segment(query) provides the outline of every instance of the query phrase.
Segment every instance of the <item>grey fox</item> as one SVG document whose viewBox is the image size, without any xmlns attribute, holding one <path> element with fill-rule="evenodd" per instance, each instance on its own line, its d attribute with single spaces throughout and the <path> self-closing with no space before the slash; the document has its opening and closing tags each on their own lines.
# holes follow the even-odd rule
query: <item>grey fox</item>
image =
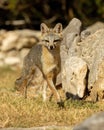
<svg viewBox="0 0 104 130">
<path fill-rule="evenodd" d="M 17 90 L 22 90 L 22 92 L 25 92 L 25 97 L 27 97 L 27 88 L 30 83 L 37 72 L 37 67 L 40 70 L 43 76 L 44 81 L 43 84 L 43 88 L 44 90 L 43 97 L 45 101 L 45 96 L 47 85 L 51 89 L 53 96 L 54 94 L 58 102 L 62 101 L 61 100 L 57 90 L 56 89 L 55 85 L 57 76 L 60 71 L 61 66 L 60 55 L 60 46 L 62 39 L 62 24 L 60 23 L 56 24 L 56 26 L 52 29 L 53 28 L 48 28 L 46 24 L 42 23 L 40 27 L 41 27 L 41 38 L 40 42 L 36 45 L 33 46 L 27 55 L 24 59 L 23 67 L 21 75 L 22 76 L 18 79 L 17 79 L 15 83 Z"/>
</svg>

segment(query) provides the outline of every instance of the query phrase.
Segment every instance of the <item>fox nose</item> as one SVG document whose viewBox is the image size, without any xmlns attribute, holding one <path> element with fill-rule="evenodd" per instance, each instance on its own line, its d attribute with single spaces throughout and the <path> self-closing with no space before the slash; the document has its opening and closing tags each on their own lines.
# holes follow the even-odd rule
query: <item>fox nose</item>
<svg viewBox="0 0 104 130">
<path fill-rule="evenodd" d="M 54 48 L 51 44 L 50 49 L 52 50 Z"/>
</svg>

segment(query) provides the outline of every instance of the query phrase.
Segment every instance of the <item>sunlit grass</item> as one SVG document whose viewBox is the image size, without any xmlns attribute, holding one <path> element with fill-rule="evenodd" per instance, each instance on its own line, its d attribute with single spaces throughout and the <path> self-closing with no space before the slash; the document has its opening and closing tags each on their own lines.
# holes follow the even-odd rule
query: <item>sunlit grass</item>
<svg viewBox="0 0 104 130">
<path fill-rule="evenodd" d="M 15 79 L 19 76 L 19 71 L 13 71 L 9 69 L 5 68 L 6 69 L 0 69 L 0 127 L 25 127 L 44 126 L 48 126 L 52 125 L 61 126 L 72 126 L 80 122 L 86 118 L 94 113 L 98 112 L 103 110 L 104 106 L 104 103 L 100 102 L 94 104 L 90 102 L 84 101 L 77 101 L 69 100 L 65 101 L 65 108 L 61 109 L 60 109 L 54 101 L 54 99 L 52 102 L 46 101 L 48 102 L 44 103 L 43 104 L 41 96 L 37 97 L 39 98 L 30 98 L 24 99 L 24 97 L 17 94 L 14 88 L 14 83 Z"/>
</svg>

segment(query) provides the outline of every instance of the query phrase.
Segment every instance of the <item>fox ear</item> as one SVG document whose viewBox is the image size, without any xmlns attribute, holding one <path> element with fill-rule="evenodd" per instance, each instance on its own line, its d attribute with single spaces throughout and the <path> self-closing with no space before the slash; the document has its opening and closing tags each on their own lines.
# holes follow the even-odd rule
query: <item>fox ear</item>
<svg viewBox="0 0 104 130">
<path fill-rule="evenodd" d="M 40 27 L 41 31 L 42 34 L 48 32 L 49 30 L 49 29 L 45 23 L 41 23 Z"/>
<path fill-rule="evenodd" d="M 56 24 L 56 25 L 53 30 L 55 31 L 53 32 L 60 33 L 61 33 L 63 29 L 62 25 L 63 24 L 60 23 Z"/>
</svg>

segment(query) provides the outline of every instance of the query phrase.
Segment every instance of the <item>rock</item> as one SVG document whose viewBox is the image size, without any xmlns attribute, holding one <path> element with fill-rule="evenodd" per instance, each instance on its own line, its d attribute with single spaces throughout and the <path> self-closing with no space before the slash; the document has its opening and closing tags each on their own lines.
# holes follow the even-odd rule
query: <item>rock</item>
<svg viewBox="0 0 104 130">
<path fill-rule="evenodd" d="M 23 48 L 31 48 L 36 42 L 36 40 L 32 38 L 21 37 L 20 39 L 19 37 L 16 47 L 16 49 L 19 50 Z M 34 40 L 31 40 L 32 39 Z"/>
<path fill-rule="evenodd" d="M 73 18 L 69 23 L 65 29 L 64 28 L 63 35 L 63 41 L 62 41 L 60 49 L 62 50 L 60 50 L 61 52 L 60 51 L 61 59 L 61 66 L 63 69 L 63 66 L 66 60 L 68 55 L 70 55 L 68 53 L 69 49 L 73 44 L 74 43 L 75 44 L 80 41 L 80 37 L 79 33 L 80 35 L 81 21 L 79 19 L 75 18 Z M 61 71 L 57 78 L 57 84 L 56 82 L 57 87 L 58 85 L 62 84 L 62 80 L 63 80 L 61 77 Z"/>
<path fill-rule="evenodd" d="M 103 59 L 101 59 L 102 61 L 99 61 L 97 68 L 97 72 L 98 71 L 96 75 L 97 78 L 95 83 L 94 83 L 93 87 L 91 91 L 91 95 L 92 101 L 99 101 L 104 100 L 104 58 L 100 57 Z M 100 58 L 98 59 L 100 60 Z"/>
<path fill-rule="evenodd" d="M 14 49 L 15 50 L 10 50 L 12 51 L 5 52 L 6 57 L 19 57 L 19 51 L 18 51 Z"/>
<path fill-rule="evenodd" d="M 0 61 L 2 59 L 3 61 L 4 59 L 6 56 L 7 55 L 3 52 L 0 52 Z"/>
<path fill-rule="evenodd" d="M 99 78 L 95 83 L 93 88 L 91 90 L 91 95 L 90 93 L 91 97 L 91 101 L 95 102 L 98 101 L 104 100 L 104 79 L 103 78 Z"/>
<path fill-rule="evenodd" d="M 28 30 L 16 30 L 14 31 L 7 31 L 5 34 L 5 31 L 1 33 L 0 34 L 1 34 L 0 38 L 1 46 L 1 50 L 4 51 L 8 51 L 12 49 L 16 49 L 19 50 L 23 48 L 24 47 L 29 47 L 29 48 L 31 47 L 39 41 L 40 36 L 40 32 L 36 31 Z"/>
<path fill-rule="evenodd" d="M 99 112 L 101 113 L 98 113 L 94 115 L 93 115 L 89 118 L 85 120 L 85 121 L 78 125 L 73 128 L 73 130 L 104 130 L 104 112 Z"/>
<path fill-rule="evenodd" d="M 23 61 L 24 58 L 28 53 L 30 49 L 28 48 L 23 48 L 20 52 L 20 56 Z"/>
<path fill-rule="evenodd" d="M 88 37 L 90 35 L 94 33 L 100 29 L 103 29 L 104 27 L 104 23 L 99 21 L 97 22 L 92 25 L 88 27 L 87 28 L 87 29 L 81 32 L 81 39 L 82 41 Z"/>
<path fill-rule="evenodd" d="M 61 56 L 62 64 L 61 62 L 62 68 L 62 75 L 61 73 L 62 81 L 62 85 L 64 89 L 65 89 L 70 93 L 71 89 L 73 91 L 71 94 L 77 95 L 79 93 L 75 91 L 71 88 L 73 88 L 75 87 L 70 88 L 69 86 L 72 86 L 71 84 L 69 85 L 70 81 L 71 73 L 70 71 L 72 66 L 73 68 L 73 72 L 76 71 L 76 68 L 74 68 L 74 64 L 71 64 L 70 61 L 73 56 L 81 58 L 87 65 L 88 67 L 88 75 L 87 82 L 88 86 L 87 87 L 89 91 L 90 93 L 91 91 L 91 98 L 95 101 L 97 98 L 98 95 L 99 99 L 104 98 L 103 93 L 104 89 L 103 86 L 104 80 L 103 82 L 104 76 L 104 41 L 104 29 L 100 29 L 104 26 L 103 25 L 102 23 L 97 23 L 87 29 L 90 30 L 90 35 L 80 42 L 80 37 L 79 33 L 80 33 L 81 22 L 77 19 L 73 19 L 66 28 L 63 33 L 64 37 L 61 48 Z M 77 69 L 80 70 L 80 66 L 78 65 L 77 64 Z M 78 82 L 83 82 L 83 79 L 80 81 L 80 78 Z M 97 85 L 97 89 L 95 89 L 96 87 Z M 75 25 L 76 22 L 76 27 Z M 71 62 L 73 63 L 72 60 Z M 83 97 L 82 95 L 81 97 Z M 69 78 L 66 78 L 67 77 Z"/>
<path fill-rule="evenodd" d="M 0 30 L 0 47 L 2 43 L 2 41 L 5 37 L 5 34 L 8 32 L 5 30 Z"/>
<path fill-rule="evenodd" d="M 4 64 L 9 65 L 17 65 L 18 64 L 19 65 L 21 61 L 20 60 L 18 57 L 6 57 L 4 60 Z"/>
<path fill-rule="evenodd" d="M 62 82 L 63 88 L 65 91 L 67 98 L 68 98 L 72 97 L 73 99 L 78 98 L 83 98 L 84 94 L 85 94 L 86 86 L 86 81 L 87 69 L 87 65 L 85 61 L 84 61 L 80 58 L 73 56 L 75 57 L 70 57 L 66 59 L 68 60 L 66 60 L 62 70 L 62 80 L 63 78 Z"/>
<path fill-rule="evenodd" d="M 31 30 L 27 29 L 22 29 L 24 30 L 15 30 L 16 33 L 22 37 L 32 37 L 37 39 L 37 42 L 39 40 L 41 35 L 40 31 Z"/>
<path fill-rule="evenodd" d="M 2 43 L 1 50 L 3 51 L 7 51 L 12 49 L 16 47 L 16 44 L 15 46 L 17 39 L 18 41 L 19 36 L 18 38 L 18 34 L 17 36 L 14 32 L 10 32 L 6 33 L 6 35 L 4 39 L 3 38 Z"/>
<path fill-rule="evenodd" d="M 67 58 L 68 54 L 69 48 L 71 48 L 72 45 L 73 47 L 73 41 L 74 43 L 75 44 L 80 41 L 80 34 L 79 36 L 81 27 L 82 24 L 80 20 L 76 18 L 73 18 L 69 23 L 65 29 L 64 28 L 63 35 L 63 40 L 61 44 L 61 54 L 60 52 L 61 56 L 61 61 L 62 67 L 64 63 Z"/>
<path fill-rule="evenodd" d="M 0 66 L 7 66 L 9 65 L 12 69 L 12 65 L 14 68 L 14 65 L 21 67 L 22 65 L 23 59 L 28 52 L 32 46 L 38 42 L 40 37 L 40 31 L 37 31 L 26 29 L 22 30 L 14 30 L 12 31 L 0 30 Z"/>
<path fill-rule="evenodd" d="M 62 74 L 61 73 L 62 81 L 62 86 L 65 91 L 67 94 L 67 96 L 71 94 L 72 94 L 73 99 L 74 98 L 78 96 L 79 94 L 79 97 L 83 97 L 83 94 L 80 95 L 78 91 L 73 88 L 74 85 L 71 85 L 71 87 L 69 87 L 71 83 L 70 81 L 71 77 L 71 73 L 75 72 L 76 70 L 74 72 L 74 68 L 72 71 L 71 68 L 72 67 L 73 69 L 75 66 L 76 62 L 73 66 L 73 63 L 72 65 L 70 61 L 75 58 L 72 57 L 74 56 L 78 56 L 79 53 L 75 50 L 79 47 L 77 44 L 80 40 L 80 36 L 81 26 L 82 24 L 80 20 L 75 18 L 73 18 L 68 25 L 64 30 L 63 35 L 63 40 L 61 46 L 61 58 Z M 77 81 L 83 83 L 84 78 L 83 80 L 82 78 L 82 82 L 81 79 L 79 79 L 80 81 Z M 80 70 L 81 68 L 80 67 L 84 68 L 82 66 L 78 67 L 78 66 L 76 67 Z M 76 85 L 77 90 L 79 86 L 78 87 L 79 83 L 77 84 L 76 82 L 77 87 Z M 83 90 L 84 92 L 85 86 L 83 85 L 79 87 L 81 87 L 83 86 L 84 87 Z M 81 60 L 77 61 L 80 62 L 80 61 Z M 69 66 L 71 65 L 71 67 Z M 75 78 L 74 80 L 76 80 Z M 78 74 L 77 75 L 78 77 Z"/>
<path fill-rule="evenodd" d="M 100 30 L 89 36 L 87 39 L 82 42 L 78 43 L 80 47 L 80 57 L 85 60 L 87 64 L 90 71 L 89 75 L 88 88 L 91 88 L 95 82 L 98 77 L 104 77 L 103 68 L 104 50 L 103 52 L 104 46 L 103 42 L 104 38 L 104 29 Z M 102 69 L 102 73 L 101 71 Z"/>
<path fill-rule="evenodd" d="M 6 56 L 7 55 L 3 52 L 0 52 L 0 67 L 4 66 L 4 60 Z"/>
<path fill-rule="evenodd" d="M 103 78 L 104 80 L 104 29 L 101 29 L 97 31 L 93 34 L 88 37 L 83 41 L 77 44 L 79 44 L 80 51 L 79 56 L 87 63 L 89 71 L 88 78 L 88 90 L 91 91 L 91 95 L 95 95 L 96 96 L 91 98 L 96 99 L 97 97 L 97 92 L 98 94 L 97 90 L 100 91 L 100 90 L 103 91 L 103 89 L 102 84 L 104 83 Z M 97 87 L 95 86 L 99 87 L 97 89 L 93 89 L 93 87 Z M 92 91 L 95 90 L 96 90 L 96 92 Z M 95 94 L 92 94 L 93 93 Z"/>
</svg>

